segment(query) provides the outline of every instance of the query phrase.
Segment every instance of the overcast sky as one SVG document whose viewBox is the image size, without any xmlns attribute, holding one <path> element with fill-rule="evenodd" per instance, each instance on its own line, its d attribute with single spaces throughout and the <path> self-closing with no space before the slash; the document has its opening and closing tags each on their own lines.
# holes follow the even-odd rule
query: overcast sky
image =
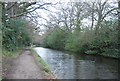
<svg viewBox="0 0 120 81">
<path fill-rule="evenodd" d="M 53 11 L 51 12 L 45 10 L 39 9 L 36 10 L 36 11 L 40 16 L 46 19 L 49 19 L 49 15 L 48 17 L 49 13 L 55 14 L 52 12 L 57 12 L 60 11 L 55 8 L 56 7 L 62 7 L 60 6 L 65 7 L 69 6 L 68 5 L 68 3 L 72 2 L 75 1 L 73 2 L 85 1 L 89 2 L 90 1 L 95 1 L 93 0 L 39 0 L 37 1 L 48 2 L 46 3 L 52 2 L 54 4 L 60 1 L 61 2 L 63 3 L 59 5 L 54 5 L 54 7 L 50 6 L 47 7 L 48 10 Z M 37 18 L 39 24 L 45 24 L 46 22 L 46 20 L 39 18 Z M 83 23 L 87 23 L 87 25 L 91 25 L 89 24 L 91 23 L 87 18 L 82 21 Z M 109 2 L 110 3 L 114 1 L 117 2 L 117 0 L 108 0 Z M 45 27 L 44 26 L 40 26 L 41 29 L 45 29 Z M 110 5 L 118 6 L 117 3 L 116 4 L 112 4 Z M 103 2 L 106 0 L 102 0 Z"/>
</svg>

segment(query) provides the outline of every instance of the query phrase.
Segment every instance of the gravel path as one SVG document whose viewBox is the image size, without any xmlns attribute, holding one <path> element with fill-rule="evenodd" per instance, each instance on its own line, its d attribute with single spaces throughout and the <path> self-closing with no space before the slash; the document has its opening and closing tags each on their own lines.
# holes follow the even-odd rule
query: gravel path
<svg viewBox="0 0 120 81">
<path fill-rule="evenodd" d="M 18 58 L 14 59 L 12 63 L 11 64 L 6 76 L 6 79 L 50 79 L 46 76 L 41 72 L 40 73 L 40 69 L 39 66 L 37 66 L 31 53 L 29 50 L 27 50 L 23 51 L 23 52 Z"/>
</svg>

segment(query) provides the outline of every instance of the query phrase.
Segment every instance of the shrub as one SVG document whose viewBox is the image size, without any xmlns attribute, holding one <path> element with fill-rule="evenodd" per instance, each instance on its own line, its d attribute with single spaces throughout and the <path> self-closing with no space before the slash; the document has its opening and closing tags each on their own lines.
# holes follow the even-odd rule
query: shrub
<svg viewBox="0 0 120 81">
<path fill-rule="evenodd" d="M 85 32 L 79 31 L 74 31 L 73 33 L 69 34 L 69 35 L 66 42 L 65 47 L 65 49 L 71 51 L 76 52 L 80 52 L 84 53 L 88 48 L 89 45 L 93 39 L 93 35 L 91 34 L 93 34 L 90 30 L 86 29 Z M 86 33 L 86 31 L 87 31 L 87 32 Z"/>
<path fill-rule="evenodd" d="M 64 31 L 60 30 L 59 28 L 55 28 L 53 31 L 48 34 L 44 40 L 43 44 L 45 47 L 49 47 L 55 49 L 64 49 L 65 43 L 65 36 L 66 36 Z"/>
<path fill-rule="evenodd" d="M 8 21 L 6 21 L 5 26 L 3 28 L 3 42 L 2 40 L 3 44 L 2 42 L 4 48 L 10 51 L 14 51 L 19 47 L 29 46 L 31 42 L 31 39 L 28 34 L 24 29 L 24 28 L 26 25 L 25 21 L 20 19 L 8 19 Z"/>
</svg>

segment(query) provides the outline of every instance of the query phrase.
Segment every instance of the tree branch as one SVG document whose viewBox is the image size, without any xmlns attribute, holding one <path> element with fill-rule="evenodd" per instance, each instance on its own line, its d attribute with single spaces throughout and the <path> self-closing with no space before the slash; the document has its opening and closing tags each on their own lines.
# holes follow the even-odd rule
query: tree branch
<svg viewBox="0 0 120 81">
<path fill-rule="evenodd" d="M 50 5 L 52 3 L 45 3 L 41 5 L 38 5 L 40 6 L 33 9 L 34 10 L 24 12 L 13 16 L 8 17 L 10 18 L 14 18 L 17 17 L 24 16 L 24 14 L 27 14 L 34 11 L 38 9 L 45 9 L 41 6 L 48 5 Z"/>
<path fill-rule="evenodd" d="M 102 20 L 111 12 L 120 8 L 114 8 L 110 10 L 102 17 Z"/>
<path fill-rule="evenodd" d="M 5 10 L 7 11 L 12 8 L 12 7 L 16 5 L 17 2 L 16 2 L 8 8 Z"/>
</svg>

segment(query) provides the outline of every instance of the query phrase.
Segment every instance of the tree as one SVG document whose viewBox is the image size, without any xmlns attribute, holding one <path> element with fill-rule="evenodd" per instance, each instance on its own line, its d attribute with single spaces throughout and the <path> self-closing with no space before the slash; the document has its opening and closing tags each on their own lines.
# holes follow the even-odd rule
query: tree
<svg viewBox="0 0 120 81">
<path fill-rule="evenodd" d="M 118 13 L 118 31 L 119 29 L 118 34 L 118 40 L 120 40 L 120 1 L 118 1 L 118 8 L 119 6 Z"/>
<path fill-rule="evenodd" d="M 62 6 L 62 8 L 60 7 L 58 12 L 56 12 L 56 14 L 49 15 L 50 18 L 47 24 L 47 26 L 52 28 L 51 32 L 53 32 L 55 27 L 57 27 L 65 32 L 64 34 L 65 36 L 65 48 L 63 49 L 76 52 L 81 52 L 89 54 L 100 54 L 106 56 L 117 57 L 118 55 L 117 41 L 116 35 L 117 37 L 117 31 L 120 29 L 116 30 L 119 26 L 117 27 L 117 11 L 118 7 L 113 5 L 110 5 L 110 3 L 108 0 L 102 1 L 103 0 L 98 0 L 94 2 L 82 2 L 82 1 L 78 3 L 69 3 L 66 8 Z M 51 46 L 55 46 L 54 42 L 56 41 L 50 39 L 45 41 L 50 43 L 49 46 L 50 47 L 55 48 Z M 56 33 L 52 34 L 48 33 L 47 37 L 45 38 L 51 38 L 55 36 L 58 37 L 54 34 Z M 86 24 L 83 19 L 87 19 L 88 20 Z M 49 42 L 49 40 L 51 41 L 52 43 Z M 90 24 L 89 26 L 89 22 L 91 22 Z M 112 2 L 111 2 L 112 4 L 114 3 Z M 59 39 L 60 40 L 63 38 Z"/>
<path fill-rule="evenodd" d="M 108 7 L 110 7 L 107 2 L 109 1 L 107 0 L 105 0 L 102 4 L 102 0 L 98 0 L 96 4 L 96 9 L 95 9 L 97 12 L 97 18 L 98 16 L 97 20 L 96 29 L 95 27 L 96 31 L 97 34 L 98 30 L 101 26 L 101 24 L 108 14 L 115 10 L 119 9 L 116 7 L 108 9 Z"/>
<path fill-rule="evenodd" d="M 120 5 L 120 1 L 118 1 L 118 8 L 119 6 L 118 13 L 118 29 L 117 27 L 118 31 L 118 49 L 120 50 Z M 119 50 L 119 53 L 120 54 L 120 52 Z M 119 58 L 120 56 L 119 55 Z M 120 68 L 120 65 L 119 66 Z M 119 71 L 120 73 L 120 70 Z"/>
</svg>

